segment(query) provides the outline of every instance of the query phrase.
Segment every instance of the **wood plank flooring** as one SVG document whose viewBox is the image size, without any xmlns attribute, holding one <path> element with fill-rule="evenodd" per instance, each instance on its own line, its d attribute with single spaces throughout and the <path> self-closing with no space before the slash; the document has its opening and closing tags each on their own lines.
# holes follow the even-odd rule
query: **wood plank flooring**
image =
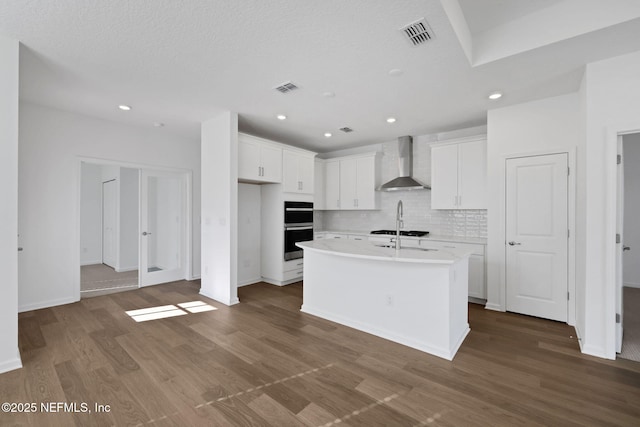
<svg viewBox="0 0 640 427">
<path fill-rule="evenodd" d="M 230 308 L 198 295 L 199 282 L 179 282 L 88 299 L 73 304 L 20 314 L 19 339 L 24 368 L 0 375 L 0 402 L 37 403 L 37 413 L 0 413 L 0 426 L 187 426 L 529 426 L 640 425 L 640 363 L 625 360 L 609 361 L 581 355 L 572 327 L 555 322 L 485 310 L 479 305 L 469 304 L 470 332 L 453 363 L 343 326 L 301 313 L 302 283 L 280 288 L 263 283 L 239 288 L 240 304 Z M 204 301 L 217 310 L 137 323 L 124 311 L 189 302 Z M 85 403 L 92 412 L 41 413 L 41 402 Z M 95 404 L 110 405 L 109 412 L 95 412 Z"/>
</svg>

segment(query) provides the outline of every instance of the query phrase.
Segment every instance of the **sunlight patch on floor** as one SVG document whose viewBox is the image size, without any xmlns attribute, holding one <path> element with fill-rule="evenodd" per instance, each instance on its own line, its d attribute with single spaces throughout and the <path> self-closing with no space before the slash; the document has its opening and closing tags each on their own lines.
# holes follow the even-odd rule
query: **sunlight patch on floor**
<svg viewBox="0 0 640 427">
<path fill-rule="evenodd" d="M 132 310 L 126 311 L 127 316 L 128 315 L 137 322 L 140 322 L 185 315 L 192 313 L 197 313 L 217 310 L 216 308 L 202 301 L 190 301 L 192 302 L 181 303 L 174 305 L 168 305 Z"/>
</svg>

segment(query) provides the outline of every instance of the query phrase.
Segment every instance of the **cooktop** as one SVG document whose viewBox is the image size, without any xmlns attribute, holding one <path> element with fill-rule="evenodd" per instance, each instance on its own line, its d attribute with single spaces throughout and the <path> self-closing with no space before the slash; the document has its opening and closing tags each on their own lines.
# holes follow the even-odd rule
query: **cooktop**
<svg viewBox="0 0 640 427">
<path fill-rule="evenodd" d="M 418 231 L 414 230 L 406 231 L 403 230 L 399 232 L 401 236 L 407 236 L 420 237 L 425 236 L 430 233 L 427 231 Z M 370 232 L 370 234 L 376 234 L 393 235 L 397 234 L 395 230 L 375 230 Z"/>
</svg>

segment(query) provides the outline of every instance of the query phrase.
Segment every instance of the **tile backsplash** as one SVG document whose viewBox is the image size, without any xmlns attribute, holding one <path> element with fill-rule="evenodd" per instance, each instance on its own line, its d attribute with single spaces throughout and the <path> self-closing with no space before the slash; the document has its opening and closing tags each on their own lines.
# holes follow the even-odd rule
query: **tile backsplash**
<svg viewBox="0 0 640 427">
<path fill-rule="evenodd" d="M 431 190 L 415 190 L 413 191 L 385 192 L 380 193 L 381 209 L 374 211 L 316 211 L 314 218 L 316 230 L 349 231 L 368 231 L 378 229 L 395 229 L 396 209 L 398 200 L 403 200 L 403 213 L 404 230 L 427 230 L 433 235 L 439 235 L 470 238 L 487 238 L 487 210 L 431 210 Z M 432 135 L 414 137 L 414 178 L 425 184 L 430 184 L 430 145 L 438 140 Z M 381 183 L 389 181 L 397 176 L 397 141 L 367 147 L 363 147 L 360 152 L 382 151 L 381 172 Z M 336 157 L 329 155 L 325 157 Z"/>
</svg>

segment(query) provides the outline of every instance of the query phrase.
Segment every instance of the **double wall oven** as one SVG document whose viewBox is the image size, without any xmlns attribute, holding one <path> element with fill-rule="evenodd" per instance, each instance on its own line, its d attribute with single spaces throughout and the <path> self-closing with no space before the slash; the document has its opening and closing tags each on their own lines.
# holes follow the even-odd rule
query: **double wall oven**
<svg viewBox="0 0 640 427">
<path fill-rule="evenodd" d="M 314 239 L 313 222 L 313 203 L 309 202 L 302 202 L 284 201 L 284 260 L 286 261 L 303 258 L 303 250 L 295 245 L 297 242 L 310 241 Z"/>
</svg>

